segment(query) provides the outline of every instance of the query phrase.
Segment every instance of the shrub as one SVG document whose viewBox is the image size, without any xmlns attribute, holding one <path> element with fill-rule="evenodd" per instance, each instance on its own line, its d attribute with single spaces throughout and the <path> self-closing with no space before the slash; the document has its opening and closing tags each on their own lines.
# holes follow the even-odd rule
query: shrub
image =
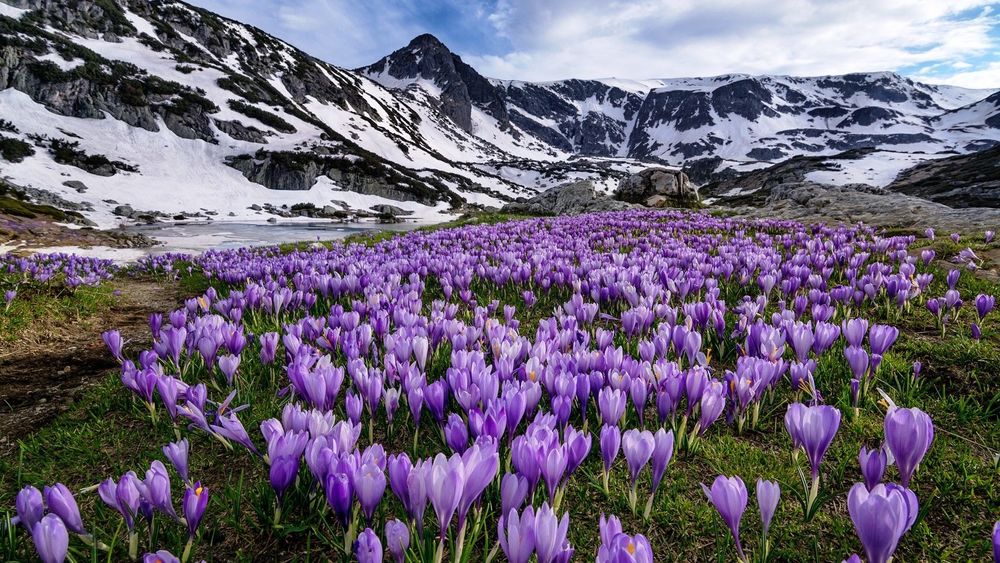
<svg viewBox="0 0 1000 563">
<path fill-rule="evenodd" d="M 296 132 L 296 128 L 291 124 L 279 116 L 238 100 L 229 100 L 228 104 L 230 108 L 242 114 L 257 120 L 266 125 L 280 132 L 292 134 Z"/>
<path fill-rule="evenodd" d="M 30 144 L 21 140 L 4 136 L 0 136 L 0 155 L 6 160 L 10 162 L 22 162 L 27 157 L 36 153 Z"/>
</svg>

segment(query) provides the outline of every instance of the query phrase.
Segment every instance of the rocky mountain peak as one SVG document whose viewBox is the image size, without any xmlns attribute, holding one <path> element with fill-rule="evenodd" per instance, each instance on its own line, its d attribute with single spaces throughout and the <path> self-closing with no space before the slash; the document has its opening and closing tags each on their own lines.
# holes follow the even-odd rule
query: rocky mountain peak
<svg viewBox="0 0 1000 563">
<path fill-rule="evenodd" d="M 509 121 L 506 105 L 498 90 L 473 68 L 464 62 L 433 34 L 423 34 L 414 38 L 407 46 L 392 53 L 373 64 L 358 70 L 385 86 L 391 88 L 405 88 L 414 83 L 421 82 L 439 92 L 440 111 L 467 132 L 473 132 L 472 110 L 474 105 L 498 121 L 505 128 Z"/>
</svg>

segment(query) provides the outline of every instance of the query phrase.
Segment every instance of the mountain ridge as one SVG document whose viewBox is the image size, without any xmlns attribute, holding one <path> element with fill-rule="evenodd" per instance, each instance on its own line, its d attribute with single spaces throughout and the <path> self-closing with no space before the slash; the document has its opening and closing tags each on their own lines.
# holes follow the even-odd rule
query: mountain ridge
<svg viewBox="0 0 1000 563">
<path fill-rule="evenodd" d="M 588 179 L 606 193 L 622 179 L 652 164 L 690 167 L 705 181 L 765 167 L 798 155 L 831 157 L 845 150 L 876 148 L 881 177 L 848 168 L 843 174 L 875 181 L 923 160 L 978 150 L 1000 143 L 1000 98 L 996 92 L 972 102 L 974 91 L 924 85 L 888 72 L 809 78 L 742 75 L 633 81 L 573 79 L 540 83 L 490 79 L 477 72 L 437 38 L 426 33 L 373 64 L 352 71 L 321 60 L 261 30 L 176 0 L 0 0 L 0 116 L 10 123 L 0 142 L 32 151 L 18 161 L 4 161 L 0 176 L 12 184 L 47 190 L 79 207 L 102 227 L 141 217 L 193 216 L 244 219 L 290 216 L 344 217 L 394 206 L 428 220 L 478 207 L 497 207 L 560 183 Z M 84 163 L 105 161 L 123 165 L 102 168 Z"/>
</svg>

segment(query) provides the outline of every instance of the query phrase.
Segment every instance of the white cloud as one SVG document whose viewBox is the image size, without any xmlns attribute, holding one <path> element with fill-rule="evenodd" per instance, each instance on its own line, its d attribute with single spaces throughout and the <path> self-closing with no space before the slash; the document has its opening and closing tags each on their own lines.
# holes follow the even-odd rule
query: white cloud
<svg viewBox="0 0 1000 563">
<path fill-rule="evenodd" d="M 642 78 L 721 74 L 735 72 L 811 75 L 894 69 L 980 56 L 997 42 L 990 35 L 990 28 L 999 24 L 984 0 L 815 0 L 645 0 L 632 2 L 588 0 L 502 0 L 488 21 L 515 46 L 510 53 L 498 56 L 478 56 L 473 52 L 463 56 L 486 75 L 533 80 L 550 80 L 559 78 L 616 76 Z"/>
<path fill-rule="evenodd" d="M 432 31 L 482 73 L 491 77 L 542 81 L 573 77 L 657 78 L 742 73 L 813 75 L 900 69 L 922 79 L 943 83 L 1000 87 L 1000 75 L 992 61 L 1000 61 L 1000 11 L 994 9 L 996 0 L 363 0 L 193 0 L 198 4 L 260 27 L 323 59 L 349 68 L 367 64 L 405 45 L 416 34 Z"/>
<path fill-rule="evenodd" d="M 967 71 L 962 71 L 950 74 L 935 74 L 927 75 L 919 74 L 912 77 L 915 79 L 925 82 L 946 84 L 970 88 L 993 89 L 1000 87 L 1000 61 L 995 61 L 987 64 L 985 67 L 975 70 Z"/>
</svg>

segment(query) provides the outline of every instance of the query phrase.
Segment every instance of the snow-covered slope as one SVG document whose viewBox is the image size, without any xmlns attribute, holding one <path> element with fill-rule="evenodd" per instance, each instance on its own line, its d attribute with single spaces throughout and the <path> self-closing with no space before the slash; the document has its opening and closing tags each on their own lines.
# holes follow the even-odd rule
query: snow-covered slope
<svg viewBox="0 0 1000 563">
<path fill-rule="evenodd" d="M 434 38 L 426 35 L 360 71 L 389 88 L 420 88 L 435 96 L 460 123 L 468 108 L 488 110 L 515 138 L 525 133 L 559 150 L 575 154 L 657 161 L 677 165 L 690 165 L 694 159 L 717 159 L 716 168 L 742 171 L 760 168 L 800 155 L 831 155 L 857 148 L 879 148 L 888 152 L 879 157 L 878 174 L 849 167 L 842 172 L 853 181 L 891 182 L 895 168 L 932 157 L 979 150 L 1000 142 L 1000 124 L 989 120 L 997 110 L 994 90 L 976 90 L 924 84 L 887 72 L 814 77 L 727 75 L 707 78 L 570 80 L 542 83 L 483 79 Z M 868 161 L 855 163 L 867 167 Z"/>
<path fill-rule="evenodd" d="M 500 173 L 502 167 L 536 176 L 552 162 L 565 162 L 570 155 L 529 136 L 513 139 L 493 117 L 478 109 L 472 114 L 475 130 L 465 130 L 441 112 L 437 101 L 418 88 L 405 92 L 390 90 L 367 77 L 318 60 L 261 31 L 180 2 L 165 0 L 78 1 L 71 4 L 38 0 L 2 0 L 0 15 L 0 118 L 6 120 L 5 143 L 28 143 L 34 154 L 0 162 L 2 179 L 20 186 L 45 189 L 82 206 L 89 217 L 104 227 L 151 210 L 169 215 L 202 213 L 220 218 L 263 218 L 309 204 L 327 215 L 347 209 L 370 211 L 373 206 L 391 205 L 427 219 L 439 219 L 468 205 L 496 206 L 552 185 L 544 181 L 517 182 L 518 174 Z M 585 160 L 573 167 L 586 175 L 596 167 Z M 103 169 L 87 164 L 95 159 L 118 164 Z M 617 175 L 637 166 L 618 162 Z"/>
</svg>

